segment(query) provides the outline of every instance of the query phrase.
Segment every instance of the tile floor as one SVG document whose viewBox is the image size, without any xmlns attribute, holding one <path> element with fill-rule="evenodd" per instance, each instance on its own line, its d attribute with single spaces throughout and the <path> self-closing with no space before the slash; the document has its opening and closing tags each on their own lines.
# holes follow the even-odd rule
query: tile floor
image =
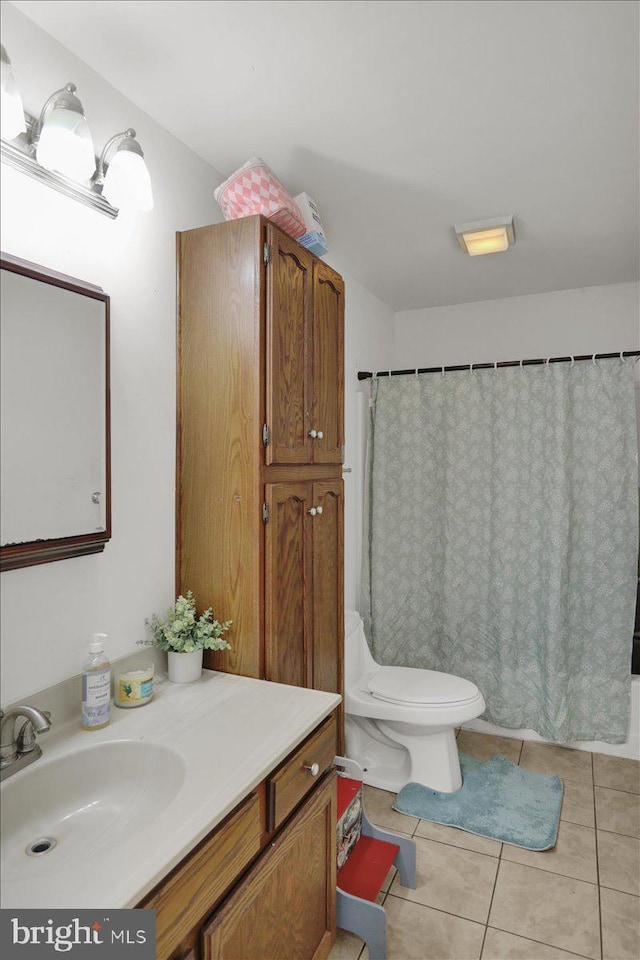
<svg viewBox="0 0 640 960">
<path fill-rule="evenodd" d="M 417 890 L 403 888 L 393 869 L 380 896 L 387 914 L 387 960 L 554 960 L 584 958 L 591 960 L 640 960 L 640 762 L 584 752 L 546 744 L 491 736 L 463 730 L 458 735 L 459 750 L 483 760 L 499 752 L 528 770 L 562 776 L 564 796 L 557 846 L 552 850 L 536 853 L 393 812 L 393 794 L 365 786 L 365 801 L 369 817 L 374 822 L 415 838 L 417 849 Z M 340 930 L 329 960 L 368 960 L 368 951 L 359 938 Z"/>
</svg>

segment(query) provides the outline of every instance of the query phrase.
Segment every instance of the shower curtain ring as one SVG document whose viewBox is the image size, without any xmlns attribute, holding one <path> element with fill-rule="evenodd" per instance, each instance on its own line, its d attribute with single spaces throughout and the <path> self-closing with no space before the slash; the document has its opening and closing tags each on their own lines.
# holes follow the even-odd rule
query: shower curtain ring
<svg viewBox="0 0 640 960">
<path fill-rule="evenodd" d="M 597 354 L 594 353 L 592 357 L 592 363 L 597 366 L 596 358 Z"/>
<path fill-rule="evenodd" d="M 445 367 L 443 364 L 441 371 L 441 374 L 444 378 L 445 372 Z"/>
<path fill-rule="evenodd" d="M 550 357 L 546 359 L 545 364 L 546 369 L 549 370 L 550 359 L 551 359 Z"/>
<path fill-rule="evenodd" d="M 575 358 L 572 354 L 571 358 L 571 362 L 570 366 L 573 367 L 575 364 Z"/>
<path fill-rule="evenodd" d="M 624 356 L 624 352 L 622 349 L 620 352 L 620 359 L 622 362 L 626 362 L 626 357 Z"/>
<path fill-rule="evenodd" d="M 524 360 L 522 357 L 519 363 L 519 364 L 521 371 L 523 368 L 523 364 Z"/>
</svg>

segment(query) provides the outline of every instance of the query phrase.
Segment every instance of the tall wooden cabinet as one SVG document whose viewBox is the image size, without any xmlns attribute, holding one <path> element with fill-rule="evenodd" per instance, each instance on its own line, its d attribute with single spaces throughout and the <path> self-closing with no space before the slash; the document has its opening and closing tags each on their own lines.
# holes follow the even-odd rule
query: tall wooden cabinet
<svg viewBox="0 0 640 960">
<path fill-rule="evenodd" d="M 262 217 L 252 217 L 178 233 L 178 313 L 179 381 L 178 385 L 177 590 L 193 590 L 200 608 L 212 606 L 217 617 L 233 620 L 230 652 L 206 655 L 206 665 L 222 670 L 341 693 L 343 621 L 343 490 L 342 486 L 344 293 L 342 277 Z"/>
</svg>

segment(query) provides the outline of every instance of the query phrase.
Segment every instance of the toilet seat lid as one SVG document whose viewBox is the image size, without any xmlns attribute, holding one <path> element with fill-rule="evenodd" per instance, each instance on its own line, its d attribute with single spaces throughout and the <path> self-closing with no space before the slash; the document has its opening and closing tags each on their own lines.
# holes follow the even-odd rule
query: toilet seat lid
<svg viewBox="0 0 640 960">
<path fill-rule="evenodd" d="M 422 669 L 402 667 L 381 667 L 368 682 L 368 690 L 371 695 L 378 699 L 396 703 L 402 703 L 443 705 L 467 702 L 477 697 L 479 692 L 477 687 L 472 682 L 456 676 L 440 672 Z"/>
</svg>

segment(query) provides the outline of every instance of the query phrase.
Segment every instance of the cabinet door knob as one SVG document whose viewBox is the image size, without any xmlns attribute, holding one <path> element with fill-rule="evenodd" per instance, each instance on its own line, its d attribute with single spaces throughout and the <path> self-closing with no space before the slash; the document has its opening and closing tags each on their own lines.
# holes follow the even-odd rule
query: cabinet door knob
<svg viewBox="0 0 640 960">
<path fill-rule="evenodd" d="M 317 431 L 315 429 L 311 429 L 308 434 L 310 438 L 315 439 L 318 435 Z"/>
<path fill-rule="evenodd" d="M 317 439 L 323 439 L 324 436 L 323 431 L 320 430 L 316 432 Z"/>
<path fill-rule="evenodd" d="M 314 507 L 312 507 L 308 510 L 308 514 L 312 516 L 315 516 L 317 513 L 317 509 Z"/>
<path fill-rule="evenodd" d="M 313 763 L 309 765 L 304 765 L 304 769 L 309 771 L 312 777 L 316 777 L 320 770 L 318 763 Z"/>
<path fill-rule="evenodd" d="M 319 507 L 315 508 L 318 515 L 322 515 L 323 511 L 323 510 L 322 506 L 317 506 Z"/>
</svg>

